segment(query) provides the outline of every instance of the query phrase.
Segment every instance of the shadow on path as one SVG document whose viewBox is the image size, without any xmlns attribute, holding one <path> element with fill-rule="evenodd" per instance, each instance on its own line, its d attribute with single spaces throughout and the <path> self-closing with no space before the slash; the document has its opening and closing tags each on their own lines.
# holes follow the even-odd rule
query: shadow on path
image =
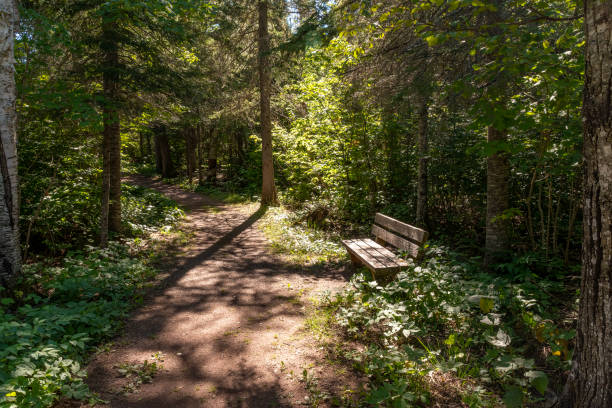
<svg viewBox="0 0 612 408">
<path fill-rule="evenodd" d="M 170 260 L 170 274 L 161 284 L 158 292 L 128 319 L 125 333 L 111 352 L 99 354 L 90 364 L 88 384 L 114 407 L 261 407 L 296 406 L 305 395 L 304 386 L 286 374 L 290 371 L 299 373 L 319 357 L 319 351 L 309 343 L 301 329 L 304 317 L 303 296 L 309 292 L 340 288 L 347 279 L 348 273 L 322 267 L 290 265 L 269 253 L 267 241 L 255 226 L 265 213 L 265 207 L 246 214 L 244 206 L 225 205 L 209 198 L 140 176 L 127 179 L 132 183 L 156 189 L 175 200 L 187 210 L 187 226 L 194 234 L 192 241 L 182 254 Z M 142 362 L 155 353 L 162 353 L 164 370 L 157 375 L 152 384 L 143 385 L 138 393 L 122 394 L 121 390 L 128 380 L 118 377 L 116 365 L 126 362 Z"/>
</svg>

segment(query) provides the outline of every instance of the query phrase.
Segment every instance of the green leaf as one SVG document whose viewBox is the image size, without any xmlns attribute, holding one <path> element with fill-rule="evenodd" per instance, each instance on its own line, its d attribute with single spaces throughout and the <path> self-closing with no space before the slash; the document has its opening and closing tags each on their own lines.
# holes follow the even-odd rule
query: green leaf
<svg viewBox="0 0 612 408">
<path fill-rule="evenodd" d="M 3 305 L 7 306 L 15 303 L 15 301 L 11 298 L 2 298 L 1 300 L 0 298 L 0 303 Z"/>
<path fill-rule="evenodd" d="M 507 389 L 507 390 L 502 399 L 507 408 L 521 408 L 523 405 L 523 392 L 520 387 L 512 386 Z"/>
<path fill-rule="evenodd" d="M 481 297 L 479 301 L 479 305 L 482 312 L 486 314 L 490 312 L 493 308 L 494 304 L 494 300 L 490 298 L 485 297 Z"/>
<path fill-rule="evenodd" d="M 425 40 L 428 44 L 431 47 L 436 46 L 439 42 L 439 37 L 435 36 L 436 35 L 433 35 L 426 37 Z"/>
<path fill-rule="evenodd" d="M 548 386 L 549 381 L 548 376 L 543 371 L 537 371 L 529 371 L 525 373 L 525 377 L 529 378 L 531 384 L 540 394 L 544 395 Z"/>
</svg>

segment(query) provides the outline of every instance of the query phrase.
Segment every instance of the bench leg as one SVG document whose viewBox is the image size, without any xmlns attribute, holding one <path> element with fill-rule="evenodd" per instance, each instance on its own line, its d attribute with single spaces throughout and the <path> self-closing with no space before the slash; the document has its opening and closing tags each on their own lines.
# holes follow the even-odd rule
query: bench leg
<svg viewBox="0 0 612 408">
<path fill-rule="evenodd" d="M 356 256 L 351 253 L 350 255 L 351 259 L 351 260 L 353 267 L 357 267 L 361 265 L 361 261 Z"/>
</svg>

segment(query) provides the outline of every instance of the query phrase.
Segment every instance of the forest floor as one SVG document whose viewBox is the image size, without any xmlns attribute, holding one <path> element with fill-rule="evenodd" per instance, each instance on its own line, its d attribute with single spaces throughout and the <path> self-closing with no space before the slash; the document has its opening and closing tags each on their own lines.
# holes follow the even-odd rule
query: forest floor
<svg viewBox="0 0 612 408">
<path fill-rule="evenodd" d="M 312 387 L 341 393 L 340 387 L 356 387 L 359 381 L 344 369 L 329 364 L 325 359 L 325 352 L 303 325 L 311 297 L 325 290 L 335 292 L 343 287 L 349 276 L 349 268 L 317 265 L 307 266 L 292 264 L 271 253 L 267 239 L 256 226 L 265 212 L 250 205 L 228 205 L 208 197 L 140 176 L 129 176 L 128 182 L 155 189 L 176 201 L 186 212 L 185 228 L 191 235 L 190 244 L 176 255 L 168 255 L 163 263 L 166 273 L 158 287 L 130 317 L 123 335 L 94 357 L 88 368 L 88 384 L 111 407 L 182 407 L 288 407 L 312 404 Z"/>
</svg>

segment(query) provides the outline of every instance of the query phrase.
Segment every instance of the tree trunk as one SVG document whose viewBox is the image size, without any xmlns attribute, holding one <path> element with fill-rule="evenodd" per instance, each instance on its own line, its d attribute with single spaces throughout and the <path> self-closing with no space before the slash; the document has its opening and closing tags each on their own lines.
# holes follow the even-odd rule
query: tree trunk
<svg viewBox="0 0 612 408">
<path fill-rule="evenodd" d="M 205 181 L 204 169 L 203 161 L 204 163 L 204 142 L 202 136 L 203 131 L 202 130 L 203 125 L 198 125 L 197 130 L 198 128 L 198 179 L 199 185 L 203 185 Z"/>
<path fill-rule="evenodd" d="M 120 148 L 121 150 L 119 115 L 117 106 L 119 101 L 119 77 L 118 73 L 119 65 L 118 45 L 116 41 L 116 35 L 113 30 L 112 23 L 105 23 L 103 29 L 101 48 L 104 54 L 103 77 L 104 105 L 103 109 L 104 123 L 103 136 L 108 156 L 108 160 L 103 163 L 106 167 L 102 170 L 108 172 L 109 182 L 108 187 L 109 191 L 108 216 L 108 230 L 120 233 L 121 227 L 121 167 Z M 103 184 L 102 201 L 107 193 L 103 190 L 108 186 Z M 104 216 L 105 211 L 104 207 L 100 216 Z M 103 220 L 101 226 L 106 225 Z M 101 236 L 106 232 L 101 231 Z"/>
<path fill-rule="evenodd" d="M 146 156 L 147 160 L 145 161 L 149 162 L 150 158 L 151 154 L 152 156 L 151 141 L 151 136 L 149 131 L 147 131 L 146 134 L 146 140 L 145 138 L 146 144 Z"/>
<path fill-rule="evenodd" d="M 190 127 L 185 130 L 186 157 L 187 171 L 187 175 L 189 183 L 191 183 L 195 172 L 196 166 L 196 157 L 197 141 L 194 127 Z"/>
<path fill-rule="evenodd" d="M 584 1 L 585 12 L 586 61 L 584 99 L 583 103 L 584 145 L 584 174 L 582 272 L 576 346 L 573 363 L 561 405 L 565 407 L 583 408 L 612 406 L 612 120 L 612 9 L 612 2 L 601 0 Z"/>
<path fill-rule="evenodd" d="M 163 163 L 162 152 L 161 139 L 160 135 L 161 129 L 157 128 L 156 127 L 154 136 L 155 158 L 156 171 L 159 175 L 163 173 L 163 168 L 162 161 Z"/>
<path fill-rule="evenodd" d="M 110 151 L 108 143 L 108 139 L 105 132 L 103 137 L 102 148 L 102 159 L 103 164 L 102 179 L 101 215 L 100 226 L 100 245 L 102 248 L 106 247 L 108 243 L 109 227 L 109 212 L 110 190 Z M 105 122 L 108 114 L 109 114 L 105 107 L 103 114 Z"/>
<path fill-rule="evenodd" d="M 168 136 L 164 128 L 158 135 L 157 140 L 159 147 L 160 158 L 161 166 L 161 173 L 163 178 L 170 178 L 175 176 L 174 164 L 172 159 Z"/>
<path fill-rule="evenodd" d="M 140 164 L 144 163 L 145 159 L 145 155 L 146 155 L 145 151 L 144 142 L 144 136 L 142 132 L 143 131 L 139 132 L 139 156 L 138 161 L 139 159 Z"/>
<path fill-rule="evenodd" d="M 14 65 L 14 44 L 15 26 L 18 20 L 18 13 L 16 5 L 13 0 L 0 0 L 0 124 L 0 285 L 8 288 L 21 269 L 21 259 L 19 243 L 19 189 L 17 169 L 16 124 L 16 88 L 14 76 L 15 72 Z"/>
<path fill-rule="evenodd" d="M 238 168 L 242 168 L 246 161 L 246 135 L 241 127 L 237 129 L 235 134 L 236 156 L 236 164 Z"/>
<path fill-rule="evenodd" d="M 428 102 L 426 97 L 422 96 L 420 102 L 418 116 L 418 155 L 419 159 L 418 164 L 417 204 L 416 213 L 416 223 L 418 227 L 426 227 L 428 192 L 428 174 L 427 163 L 429 151 L 428 142 Z"/>
<path fill-rule="evenodd" d="M 217 180 L 217 159 L 219 143 L 218 133 L 215 129 L 211 129 L 209 140 L 208 161 L 207 174 L 206 179 L 208 183 L 216 184 Z"/>
<path fill-rule="evenodd" d="M 269 58 L 268 7 L 268 0 L 259 0 L 258 7 L 259 22 L 258 27 L 258 63 L 260 94 L 260 120 L 262 144 L 262 192 L 261 203 L 264 205 L 274 205 L 278 203 L 274 177 L 274 170 L 272 148 L 271 121 L 270 103 L 271 85 Z"/>
<path fill-rule="evenodd" d="M 509 207 L 509 188 L 510 166 L 508 154 L 502 149 L 487 157 L 487 200 L 486 221 L 485 254 L 484 262 L 486 267 L 500 260 L 501 256 L 508 251 L 509 237 L 508 221 L 504 219 L 504 214 Z M 490 25 L 489 34 L 501 38 L 502 32 L 498 24 L 504 20 L 505 0 L 493 0 L 494 9 L 485 14 L 485 22 Z M 487 129 L 487 142 L 493 146 L 507 142 L 507 134 L 505 129 L 496 128 L 492 123 Z M 493 86 L 499 95 L 506 95 L 508 91 L 508 79 L 506 71 L 498 71 L 496 75 L 496 81 Z M 505 103 L 505 98 L 498 100 L 494 98 L 489 101 L 493 110 L 499 109 L 497 105 Z M 494 59 L 499 57 L 495 52 L 488 57 Z"/>
<path fill-rule="evenodd" d="M 509 189 L 508 182 L 510 169 L 507 153 L 502 151 L 498 151 L 487 158 L 487 204 L 486 223 L 485 264 L 489 265 L 495 262 L 508 248 L 508 222 L 503 218 L 504 212 L 509 208 Z M 505 142 L 507 137 L 505 132 L 497 130 L 492 126 L 488 126 L 488 143 L 494 143 Z"/>
</svg>

